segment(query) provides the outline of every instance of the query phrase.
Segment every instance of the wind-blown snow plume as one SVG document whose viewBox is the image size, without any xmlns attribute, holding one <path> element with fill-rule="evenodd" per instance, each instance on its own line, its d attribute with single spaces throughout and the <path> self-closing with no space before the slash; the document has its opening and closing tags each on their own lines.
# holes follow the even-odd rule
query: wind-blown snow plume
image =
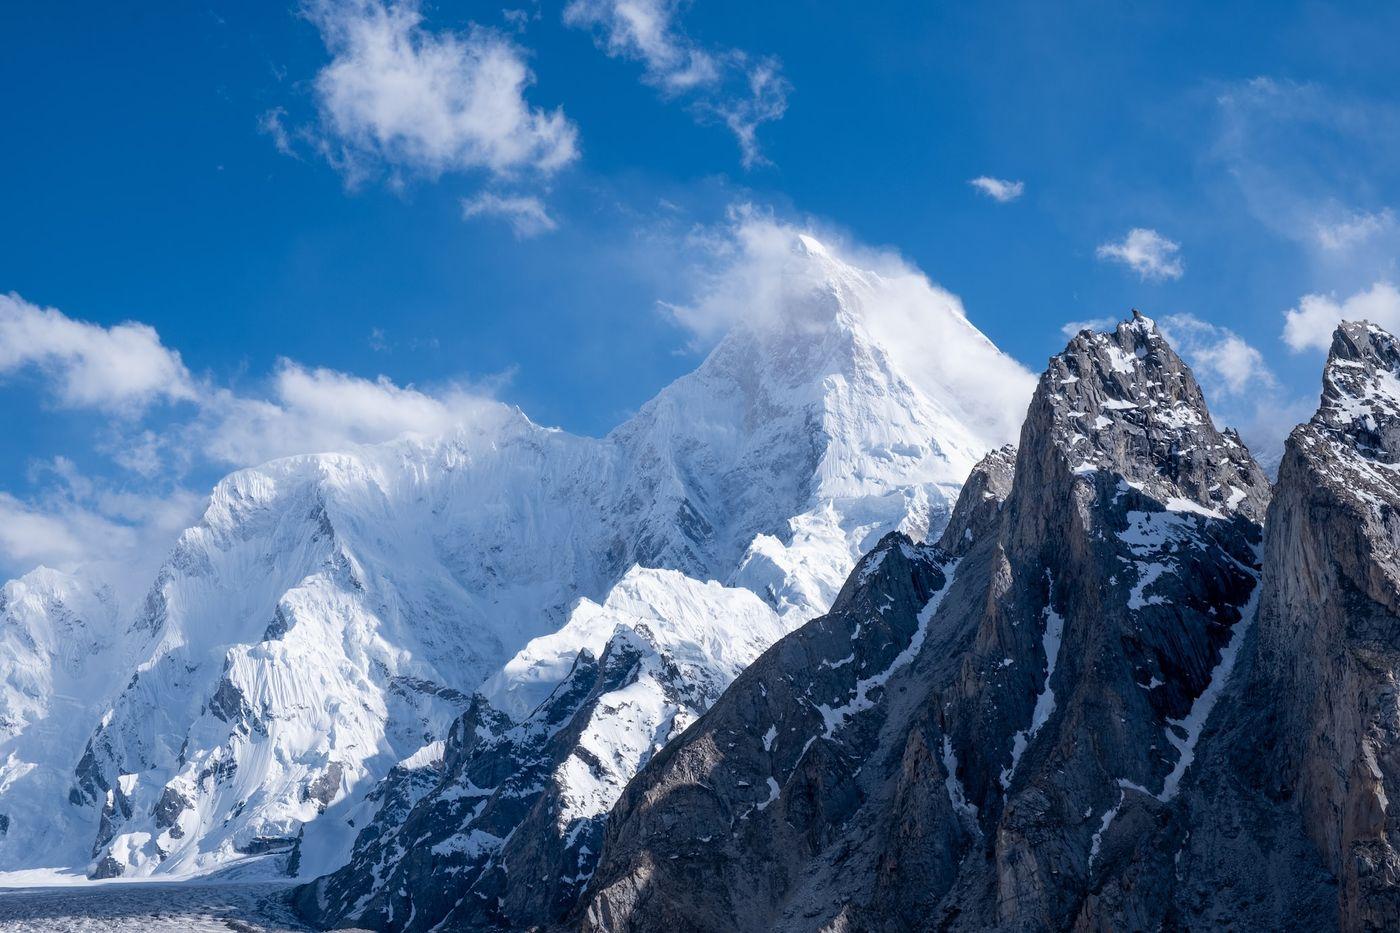
<svg viewBox="0 0 1400 933">
<path fill-rule="evenodd" d="M 999 350 L 969 323 L 961 301 L 892 252 L 867 249 L 823 231 L 820 242 L 801 228 L 767 217 L 745 206 L 734 210 L 730 224 L 697 240 L 713 261 L 701 272 L 694 301 L 670 308 L 677 321 L 704 340 L 740 324 L 763 325 L 782 319 L 797 329 L 821 323 L 835 301 L 859 306 L 861 325 L 890 356 L 895 366 L 922 391 L 955 409 L 967 425 L 976 425 L 985 450 L 1015 440 L 1035 378 Z"/>
</svg>

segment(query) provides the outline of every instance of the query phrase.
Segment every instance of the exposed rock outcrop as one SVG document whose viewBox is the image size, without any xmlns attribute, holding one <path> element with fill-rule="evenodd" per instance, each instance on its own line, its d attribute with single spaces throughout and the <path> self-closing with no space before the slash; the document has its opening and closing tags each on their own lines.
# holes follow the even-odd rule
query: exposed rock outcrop
<svg viewBox="0 0 1400 933">
<path fill-rule="evenodd" d="M 1070 927 L 1103 877 L 1113 876 L 1148 829 L 1165 820 L 1253 611 L 1267 480 L 1235 436 L 1215 430 L 1191 372 L 1146 319 L 1137 315 L 1110 334 L 1081 333 L 1049 364 L 1030 406 L 1008 491 L 1005 451 L 994 453 L 973 473 L 937 548 L 889 538 L 859 565 L 830 614 L 781 641 L 743 675 L 699 723 L 653 759 L 622 796 L 609 822 L 599 867 L 575 919 L 586 929 L 1041 929 Z"/>
<path fill-rule="evenodd" d="M 399 767 L 381 790 L 380 810 L 361 832 L 349 865 L 305 888 L 297 900 L 303 915 L 323 925 L 352 925 L 379 929 L 426 930 L 439 926 L 477 930 L 533 928 L 565 918 L 592 873 L 607 813 L 637 768 L 711 705 L 736 674 L 782 633 L 778 618 L 757 596 L 745 590 L 692 582 L 673 572 L 633 570 L 604 605 L 582 603 L 559 635 L 584 644 L 564 682 L 524 721 L 516 725 L 480 696 L 453 728 L 434 767 Z M 588 647 L 596 633 L 606 638 L 598 649 Z M 549 643 L 536 652 L 549 655 Z"/>
<path fill-rule="evenodd" d="M 1268 517 L 1258 623 L 1241 668 L 1203 745 L 1200 773 L 1185 797 L 1182 823 L 1153 848 L 1174 854 L 1171 868 L 1148 859 L 1134 868 L 1129 890 L 1176 884 L 1168 919 L 1178 924 L 1256 929 L 1379 930 L 1400 928 L 1400 820 L 1389 805 L 1400 791 L 1400 472 L 1400 347 L 1394 337 L 1367 323 L 1345 323 L 1336 331 L 1324 376 L 1320 409 L 1288 439 Z M 1150 908 L 1139 894 L 1122 899 L 1127 909 L 1142 915 Z"/>
</svg>

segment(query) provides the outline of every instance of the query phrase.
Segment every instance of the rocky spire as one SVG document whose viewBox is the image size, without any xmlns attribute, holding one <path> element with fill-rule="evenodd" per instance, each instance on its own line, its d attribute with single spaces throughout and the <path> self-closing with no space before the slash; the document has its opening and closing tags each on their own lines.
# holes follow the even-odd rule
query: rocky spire
<svg viewBox="0 0 1400 933">
<path fill-rule="evenodd" d="M 1190 503 L 1202 510 L 1239 514 L 1261 522 L 1268 500 L 1268 482 L 1235 433 L 1217 431 L 1191 370 L 1164 339 L 1151 319 L 1134 310 L 1131 318 L 1105 334 L 1084 330 L 1073 338 L 1063 352 L 1051 358 L 1034 396 L 1020 445 L 1066 461 L 1072 473 L 1108 472 L 1162 503 Z"/>
<path fill-rule="evenodd" d="M 897 928 L 943 923 L 955 929 L 1068 927 L 1084 908 L 1090 890 L 1176 797 L 1202 727 L 1237 650 L 1257 578 L 1255 551 L 1268 484 L 1245 448 L 1214 427 L 1195 379 L 1148 319 L 1137 314 L 1108 334 L 1081 333 L 1050 362 L 1031 403 L 1010 479 L 1009 450 L 988 456 L 965 486 L 935 562 L 947 582 L 920 606 L 893 582 L 904 578 L 888 542 L 861 563 L 831 614 L 781 641 L 688 732 L 636 778 L 612 816 L 598 872 L 578 916 L 588 929 L 660 929 L 676 917 L 701 917 L 700 929 L 812 929 L 826 924 Z M 915 634 L 872 644 L 865 634 L 912 614 Z M 802 749 L 797 759 L 775 762 L 762 740 L 770 727 L 776 749 Z M 735 838 L 730 820 L 741 813 L 758 824 Z M 855 680 L 841 687 L 832 679 L 849 667 Z"/>
<path fill-rule="evenodd" d="M 1356 930 L 1394 929 L 1400 920 L 1400 821 L 1391 804 L 1400 794 L 1400 708 L 1396 700 L 1400 655 L 1400 390 L 1400 341 L 1368 322 L 1346 322 L 1334 334 L 1318 412 L 1289 437 L 1267 523 L 1256 655 L 1244 658 L 1248 675 L 1223 703 L 1227 708 L 1203 754 L 1202 780 L 1191 796 L 1176 908 L 1188 924 Z"/>
</svg>

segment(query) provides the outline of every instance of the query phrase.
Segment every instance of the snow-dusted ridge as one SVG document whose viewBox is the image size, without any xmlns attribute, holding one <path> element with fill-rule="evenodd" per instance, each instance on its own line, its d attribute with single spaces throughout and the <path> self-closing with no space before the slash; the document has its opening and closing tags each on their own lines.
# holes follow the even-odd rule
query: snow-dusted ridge
<svg viewBox="0 0 1400 933">
<path fill-rule="evenodd" d="M 622 628 L 635 630 L 659 657 L 716 695 L 744 664 L 780 635 L 827 608 L 858 556 L 888 531 L 937 532 L 968 469 L 1022 414 L 1011 410 L 989 419 L 978 389 L 990 372 L 1029 395 L 1031 380 L 946 302 L 928 300 L 908 284 L 855 268 L 809 237 L 790 245 L 791 281 L 778 313 L 735 328 L 694 372 L 676 381 L 605 439 L 591 439 L 537 426 L 519 412 L 500 405 L 451 435 L 273 462 L 221 481 L 201 522 L 183 534 L 136 618 L 90 621 L 72 642 L 83 658 L 116 645 L 111 685 L 86 680 L 73 734 L 54 738 L 45 723 L 63 689 L 43 679 L 0 695 L 5 720 L 17 724 L 0 746 L 1 869 L 69 866 L 105 875 L 189 875 L 248 860 L 308 876 L 343 863 L 377 781 L 443 738 L 483 684 L 499 707 L 522 719 L 562 680 L 580 650 L 598 655 Z M 960 369 L 910 374 L 882 336 L 884 307 L 897 305 L 901 319 L 920 315 L 950 349 L 978 362 L 976 383 Z M 590 728 L 600 744 L 620 734 L 652 737 L 677 706 L 603 699 Z M 595 812 L 657 744 L 629 739 L 605 790 L 576 784 L 580 811 Z M 39 638 L 6 677 L 16 685 L 63 657 Z M 63 617 L 47 608 L 35 618 L 5 615 L 7 637 L 42 631 Z M 34 815 L 59 810 L 76 821 L 58 844 L 38 830 Z"/>
</svg>

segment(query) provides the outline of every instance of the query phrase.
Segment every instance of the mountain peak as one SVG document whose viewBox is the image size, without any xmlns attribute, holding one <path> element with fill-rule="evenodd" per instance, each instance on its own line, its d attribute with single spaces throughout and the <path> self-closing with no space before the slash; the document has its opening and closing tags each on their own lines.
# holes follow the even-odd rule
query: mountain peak
<svg viewBox="0 0 1400 933">
<path fill-rule="evenodd" d="M 1215 514 L 1239 510 L 1258 520 L 1264 516 L 1266 483 L 1259 468 L 1235 436 L 1216 430 L 1195 376 L 1148 317 L 1134 309 L 1131 317 L 1104 334 L 1086 330 L 1073 337 L 1063 352 L 1052 357 L 1036 391 L 1026 432 L 1047 431 L 1075 474 L 1114 473 L 1165 503 L 1178 501 Z M 1034 441 L 1023 435 L 1021 449 L 1036 449 Z"/>
<path fill-rule="evenodd" d="M 803 254 L 817 257 L 830 258 L 831 255 L 826 246 L 814 237 L 808 234 L 803 233 L 797 235 L 797 247 Z"/>
<path fill-rule="evenodd" d="M 1352 437 L 1359 451 L 1371 458 L 1391 462 L 1400 456 L 1400 378 L 1400 341 L 1383 329 L 1366 321 L 1341 322 L 1335 331 L 1324 374 L 1322 402 L 1313 422 L 1331 430 Z"/>
</svg>

